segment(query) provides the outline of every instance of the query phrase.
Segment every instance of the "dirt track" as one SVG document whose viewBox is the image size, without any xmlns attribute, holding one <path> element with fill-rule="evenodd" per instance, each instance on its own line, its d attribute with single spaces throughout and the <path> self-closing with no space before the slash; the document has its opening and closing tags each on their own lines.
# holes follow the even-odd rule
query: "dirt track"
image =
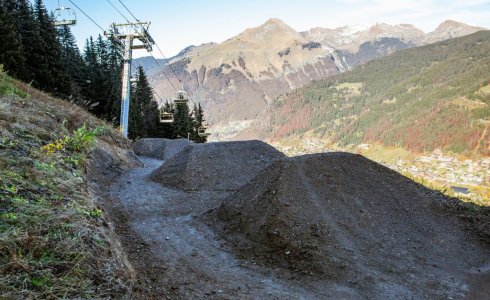
<svg viewBox="0 0 490 300">
<path fill-rule="evenodd" d="M 151 296 L 183 299 L 204 298 L 233 299 L 314 299 L 337 298 L 348 299 L 371 298 L 455 298 L 487 299 L 490 294 L 490 253 L 488 245 L 464 228 L 464 223 L 434 203 L 442 196 L 421 187 L 397 174 L 367 160 L 339 154 L 333 161 L 321 156 L 309 156 L 277 161 L 263 171 L 247 185 L 233 190 L 216 190 L 186 191 L 169 187 L 150 180 L 150 174 L 155 172 L 165 161 L 149 158 L 140 158 L 145 166 L 125 173 L 111 186 L 111 194 L 120 211 L 119 225 L 127 235 L 125 245 L 139 274 L 151 289 Z M 194 183 L 200 178 L 186 178 Z"/>
<path fill-rule="evenodd" d="M 253 262 L 235 257 L 224 243 L 217 239 L 214 233 L 205 225 L 194 220 L 195 216 L 219 205 L 222 199 L 229 195 L 229 192 L 185 192 L 163 187 L 149 180 L 149 174 L 161 165 L 163 161 L 147 158 L 140 158 L 146 166 L 126 173 L 111 188 L 112 196 L 120 200 L 132 230 L 140 236 L 151 252 L 139 258 L 147 263 L 150 269 L 156 264 L 160 264 L 161 277 L 154 279 L 154 284 L 164 286 L 169 292 L 168 296 L 184 299 L 207 298 L 211 296 L 218 298 L 233 298 L 250 299 L 265 298 L 285 299 L 289 298 L 300 299 L 316 299 L 319 295 L 287 280 L 278 279 L 266 269 L 257 265 Z"/>
</svg>

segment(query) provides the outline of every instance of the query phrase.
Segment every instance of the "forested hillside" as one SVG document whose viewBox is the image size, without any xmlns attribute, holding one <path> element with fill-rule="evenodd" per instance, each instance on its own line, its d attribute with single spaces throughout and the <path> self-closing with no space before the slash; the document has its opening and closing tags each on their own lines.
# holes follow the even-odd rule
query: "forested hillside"
<svg viewBox="0 0 490 300">
<path fill-rule="evenodd" d="M 121 93 L 121 79 L 123 59 L 121 43 L 103 37 L 99 34 L 96 38 L 91 37 L 86 40 L 82 53 L 78 48 L 69 26 L 54 27 L 52 15 L 46 10 L 42 0 L 36 0 L 33 5 L 27 0 L 0 0 L 0 65 L 6 73 L 56 97 L 68 100 L 84 107 L 98 117 L 117 126 L 119 122 Z M 197 103 L 193 110 L 185 105 L 179 108 L 187 114 L 181 113 L 182 117 L 178 118 L 176 124 L 159 124 L 159 109 L 152 89 L 142 68 L 133 69 L 133 76 L 138 79 L 132 90 L 131 96 L 129 137 L 133 139 L 143 137 L 158 137 L 175 138 L 179 136 L 186 137 L 189 133 L 192 140 L 205 143 L 206 139 L 198 136 L 197 131 L 204 121 L 203 112 Z M 195 116 L 192 112 L 200 110 L 201 116 Z"/>
<path fill-rule="evenodd" d="M 278 98 L 253 126 L 254 132 L 244 133 L 241 137 L 255 135 L 274 141 L 300 135 L 309 131 L 316 136 L 340 145 L 357 144 L 368 142 L 381 142 L 387 145 L 402 146 L 414 151 L 428 151 L 438 148 L 457 153 L 478 153 L 490 156 L 490 84 L 490 31 L 482 31 L 471 35 L 421 47 L 400 51 L 385 58 L 373 61 L 354 70 L 310 85 Z"/>
</svg>

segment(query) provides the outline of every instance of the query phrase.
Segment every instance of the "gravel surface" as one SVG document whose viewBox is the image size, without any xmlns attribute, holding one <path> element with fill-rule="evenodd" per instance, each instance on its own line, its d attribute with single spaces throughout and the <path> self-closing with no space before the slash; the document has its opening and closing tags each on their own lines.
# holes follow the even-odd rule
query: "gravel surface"
<svg viewBox="0 0 490 300">
<path fill-rule="evenodd" d="M 467 230 L 459 218 L 441 209 L 441 205 L 446 199 L 440 194 L 415 183 L 393 171 L 358 155 L 343 153 L 328 153 L 303 156 L 277 161 L 258 175 L 254 180 L 226 199 L 220 207 L 207 214 L 206 218 L 220 236 L 233 245 L 236 255 L 249 258 L 253 257 L 263 265 L 273 269 L 289 270 L 299 277 L 319 279 L 340 286 L 353 297 L 359 296 L 386 299 L 418 299 L 422 298 L 459 299 L 471 293 L 482 299 L 490 297 L 490 246 L 481 241 L 477 235 Z M 487 285 L 482 289 L 485 280 Z"/>
<path fill-rule="evenodd" d="M 143 157 L 139 158 L 145 165 L 122 174 L 110 188 L 110 198 L 113 203 L 116 226 L 129 258 L 137 273 L 137 280 L 144 283 L 145 289 L 135 294 L 145 298 L 196 299 L 419 299 L 427 298 L 434 299 L 490 299 L 490 248 L 488 243 L 478 237 L 463 221 L 441 205 L 447 199 L 437 192 L 429 190 L 382 166 L 357 155 L 342 153 L 321 154 L 287 158 L 264 143 L 255 142 L 201 144 L 191 145 L 167 161 Z"/>
<path fill-rule="evenodd" d="M 198 192 L 186 192 L 164 187 L 149 180 L 149 174 L 161 165 L 163 161 L 147 158 L 141 158 L 145 166 L 126 173 L 111 188 L 112 196 L 120 201 L 127 218 L 127 223 L 140 239 L 128 247 L 136 249 L 142 255 L 136 259 L 147 264 L 148 273 L 142 274 L 151 278 L 153 286 L 164 287 L 168 291 L 162 291 L 162 296 L 174 299 L 202 299 L 206 298 L 223 299 L 320 299 L 322 294 L 290 280 L 282 279 L 266 268 L 257 265 L 254 261 L 235 257 L 225 243 L 219 240 L 206 224 L 197 221 L 195 217 L 220 204 L 222 199 L 229 195 L 229 192 L 202 191 Z M 155 269 L 160 271 L 148 276 Z"/>
<path fill-rule="evenodd" d="M 132 146 L 134 153 L 139 156 L 149 157 L 157 159 L 165 160 L 169 159 L 181 151 L 187 146 L 192 144 L 192 142 L 186 139 L 177 139 L 173 140 L 160 138 L 144 138 L 136 141 Z"/>
<path fill-rule="evenodd" d="M 232 191 L 247 183 L 256 176 L 258 172 L 267 166 L 273 161 L 278 159 L 285 158 L 285 155 L 266 143 L 259 141 L 241 141 L 239 142 L 224 142 L 197 144 L 187 147 L 165 163 L 151 175 L 152 180 L 163 185 L 189 191 L 196 190 Z"/>
</svg>

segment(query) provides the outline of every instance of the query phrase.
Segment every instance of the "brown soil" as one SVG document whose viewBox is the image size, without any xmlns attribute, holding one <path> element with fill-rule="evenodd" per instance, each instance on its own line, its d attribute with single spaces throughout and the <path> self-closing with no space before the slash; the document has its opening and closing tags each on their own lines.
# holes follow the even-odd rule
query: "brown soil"
<svg viewBox="0 0 490 300">
<path fill-rule="evenodd" d="M 193 143 L 186 139 L 178 139 L 172 140 L 160 138 L 144 138 L 136 141 L 132 146 L 134 153 L 139 156 L 150 157 L 157 159 L 164 160 L 168 160 L 189 145 Z"/>
<path fill-rule="evenodd" d="M 225 191 L 235 190 L 248 182 L 255 177 L 257 173 L 268 165 L 273 161 L 286 156 L 268 144 L 258 141 L 241 141 L 239 142 L 228 142 L 197 144 L 190 146 L 186 148 L 164 164 L 150 175 L 152 180 L 163 185 L 188 191 L 197 190 L 212 190 L 216 191 L 220 190 Z"/>
<path fill-rule="evenodd" d="M 490 247 L 475 234 L 468 231 L 460 219 L 443 208 L 442 204 L 449 200 L 437 192 L 427 189 L 392 171 L 361 156 L 344 153 L 329 153 L 297 157 L 275 162 L 247 185 L 223 201 L 221 206 L 208 214 L 206 220 L 216 229 L 220 236 L 231 243 L 237 255 L 258 260 L 263 265 L 273 269 L 279 268 L 292 271 L 295 277 L 322 279 L 327 283 L 343 290 L 351 297 L 388 298 L 460 298 L 472 292 L 482 296 L 490 296 L 490 286 L 483 287 L 481 283 L 490 275 Z"/>
<path fill-rule="evenodd" d="M 104 203 L 104 211 L 108 213 L 125 251 L 128 264 L 134 270 L 132 298 L 143 299 L 314 299 L 337 298 L 348 299 L 371 298 L 455 298 L 488 299 L 490 292 L 488 281 L 490 274 L 490 247 L 485 235 L 479 236 L 474 230 L 474 222 L 457 216 L 466 213 L 462 206 L 434 191 L 427 189 L 384 167 L 357 155 L 338 153 L 312 155 L 284 159 L 282 154 L 260 142 L 192 144 L 167 161 L 140 157 L 142 165 L 126 171 L 104 154 L 99 154 L 100 170 L 110 170 L 94 189 L 99 188 L 100 203 Z"/>
</svg>

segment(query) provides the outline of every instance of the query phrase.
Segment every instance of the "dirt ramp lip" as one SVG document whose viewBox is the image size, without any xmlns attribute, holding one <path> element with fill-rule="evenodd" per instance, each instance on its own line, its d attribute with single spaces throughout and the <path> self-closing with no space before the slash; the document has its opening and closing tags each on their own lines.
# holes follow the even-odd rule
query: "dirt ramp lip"
<svg viewBox="0 0 490 300">
<path fill-rule="evenodd" d="M 272 162 L 276 160 L 285 158 L 285 155 L 266 143 L 259 141 L 238 141 L 234 142 L 220 142 L 214 143 L 196 144 L 189 146 L 162 165 L 162 166 L 151 174 L 152 180 L 163 185 L 184 190 L 210 190 L 233 191 L 247 183 L 255 177 L 258 173 Z"/>
<path fill-rule="evenodd" d="M 313 276 L 342 284 L 351 282 L 350 287 L 362 289 L 361 294 L 376 298 L 382 295 L 391 295 L 396 298 L 456 297 L 466 294 L 468 266 L 479 266 L 484 261 L 490 261 L 490 252 L 487 245 L 482 245 L 476 236 L 469 233 L 461 220 L 440 208 L 440 202 L 447 200 L 442 194 L 432 191 L 385 167 L 358 155 L 347 153 L 327 153 L 301 156 L 274 161 L 251 181 L 227 198 L 220 207 L 202 216 L 221 237 L 230 243 L 239 256 L 252 258 L 274 269 L 281 268 L 306 276 Z"/>
<path fill-rule="evenodd" d="M 181 151 L 187 146 L 192 144 L 192 142 L 186 139 L 175 139 L 153 138 L 144 138 L 140 139 L 133 143 L 132 147 L 135 154 L 139 156 L 144 156 L 162 160 L 168 160 Z"/>
</svg>

